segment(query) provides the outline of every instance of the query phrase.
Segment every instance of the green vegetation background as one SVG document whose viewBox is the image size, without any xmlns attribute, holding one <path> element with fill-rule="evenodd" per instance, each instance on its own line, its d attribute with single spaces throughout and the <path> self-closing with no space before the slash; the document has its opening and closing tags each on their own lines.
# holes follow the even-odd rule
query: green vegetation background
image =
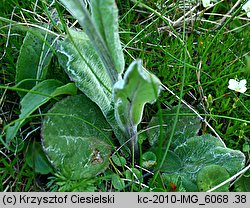
<svg viewBox="0 0 250 208">
<path fill-rule="evenodd" d="M 183 68 L 185 63 L 186 70 L 184 90 L 184 99 L 198 110 L 202 116 L 206 115 L 206 119 L 222 138 L 228 147 L 242 151 L 249 158 L 250 148 L 249 144 L 250 138 L 250 101 L 249 96 L 228 90 L 228 80 L 232 78 L 245 79 L 249 82 L 250 70 L 246 59 L 250 52 L 250 32 L 249 21 L 240 9 L 234 11 L 223 23 L 216 27 L 216 23 L 220 23 L 225 14 L 230 10 L 236 1 L 225 1 L 198 15 L 193 19 L 189 21 L 189 15 L 178 21 L 184 14 L 182 1 L 158 1 L 142 0 L 140 5 L 135 5 L 134 1 L 126 0 L 122 1 L 118 0 L 120 33 L 121 40 L 125 51 L 126 63 L 131 63 L 134 57 L 142 59 L 145 67 L 159 77 L 161 81 L 165 85 L 177 95 L 179 95 L 183 76 Z M 29 123 L 23 128 L 20 137 L 25 140 L 23 144 L 23 150 L 16 154 L 6 149 L 0 141 L 0 191 L 36 191 L 47 190 L 48 176 L 36 174 L 27 164 L 25 157 L 29 144 L 35 139 L 39 139 L 39 130 L 29 138 L 28 133 L 39 128 L 40 119 L 30 119 Z M 24 28 L 0 22 L 0 86 L 15 86 L 15 74 L 17 58 L 26 32 Z M 10 0 L 12 1 L 2 0 L 0 4 L 0 16 L 24 24 L 42 25 L 48 21 L 48 2 L 31 0 L 26 1 Z M 18 118 L 19 110 L 19 99 L 17 92 L 0 88 L 0 129 L 13 120 Z M 177 98 L 167 92 L 162 92 L 159 101 L 163 107 L 174 105 L 178 102 Z M 144 116 L 142 127 L 157 110 L 156 106 L 147 106 Z M 69 25 L 75 22 L 61 6 L 61 8 Z M 185 49 L 187 53 L 186 62 L 184 63 L 183 45 L 179 42 L 185 40 Z M 167 23 L 167 18 L 178 23 L 171 28 Z M 203 126 L 201 131 L 211 133 L 209 128 Z M 61 70 L 55 59 L 53 63 L 55 68 Z M 204 10 L 200 5 L 193 13 Z M 59 32 L 58 28 L 53 28 L 54 32 Z M 186 14 L 191 9 L 186 8 Z"/>
</svg>

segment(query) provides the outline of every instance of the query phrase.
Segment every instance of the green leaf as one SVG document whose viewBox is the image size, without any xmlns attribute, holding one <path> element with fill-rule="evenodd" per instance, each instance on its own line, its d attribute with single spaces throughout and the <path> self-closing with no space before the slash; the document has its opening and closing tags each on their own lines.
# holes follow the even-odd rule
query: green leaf
<svg viewBox="0 0 250 208">
<path fill-rule="evenodd" d="M 115 189 L 120 190 L 124 189 L 125 188 L 125 184 L 123 180 L 118 176 L 120 175 L 113 174 L 112 177 L 112 185 L 113 185 Z"/>
<path fill-rule="evenodd" d="M 240 177 L 235 183 L 235 191 L 240 192 L 250 192 L 250 177 L 247 177 L 243 175 L 243 176 Z"/>
<path fill-rule="evenodd" d="M 21 105 L 21 114 L 19 115 L 19 119 L 15 122 L 14 126 L 7 127 L 6 134 L 6 142 L 8 145 L 11 141 L 16 135 L 19 128 L 25 123 L 26 119 L 29 116 L 36 110 L 41 106 L 50 100 L 54 95 L 53 93 L 59 88 L 63 85 L 60 81 L 54 80 L 46 80 L 42 82 L 33 87 L 31 91 L 26 94 L 22 99 L 20 103 Z M 64 90 L 63 92 L 62 90 L 60 94 L 64 94 Z M 56 93 L 57 96 L 60 93 Z"/>
<path fill-rule="evenodd" d="M 174 152 L 170 150 L 169 150 L 167 154 L 166 160 L 164 162 L 161 168 L 161 170 L 165 172 L 172 173 L 180 171 L 183 166 L 183 162 L 178 155 Z"/>
<path fill-rule="evenodd" d="M 92 14 L 92 18 L 99 33 L 104 41 L 111 56 L 112 60 L 115 65 L 117 71 L 120 75 L 123 73 L 124 69 L 124 59 L 118 31 L 118 10 L 114 0 L 91 0 L 90 3 Z"/>
<path fill-rule="evenodd" d="M 60 87 L 56 88 L 56 89 L 52 94 L 52 96 L 55 96 L 53 97 L 58 96 L 63 94 L 66 95 L 76 95 L 77 93 L 77 89 L 74 83 L 70 83 L 66 84 Z"/>
<path fill-rule="evenodd" d="M 46 74 L 46 71 L 53 55 L 50 46 L 55 38 L 44 31 L 32 28 L 27 33 L 25 37 L 21 48 L 17 62 L 16 77 L 16 81 L 18 88 L 31 89 L 36 85 L 37 81 L 44 78 Z M 19 92 L 19 95 L 22 97 L 27 93 L 25 92 Z"/>
<path fill-rule="evenodd" d="M 142 166 L 147 169 L 151 169 L 153 167 L 157 164 L 157 160 L 156 156 L 153 152 L 149 151 L 147 152 L 145 152 L 142 156 Z"/>
<path fill-rule="evenodd" d="M 60 188 L 59 189 L 58 191 L 61 192 L 93 192 L 97 191 L 97 188 L 94 180 L 92 179 L 80 179 L 82 180 L 70 181 L 66 181 L 65 183 L 59 184 L 58 184 Z"/>
<path fill-rule="evenodd" d="M 244 167 L 245 157 L 243 153 L 237 150 L 233 150 L 228 148 L 225 148 L 217 138 L 207 134 L 205 135 L 193 137 L 189 139 L 184 143 L 175 149 L 175 153 L 179 156 L 181 160 L 185 162 L 184 166 L 188 168 L 195 169 L 197 170 L 205 165 L 212 164 L 216 164 L 226 168 L 230 175 L 234 175 L 235 174 Z M 187 168 L 187 172 L 190 172 Z"/>
<path fill-rule="evenodd" d="M 113 90 L 114 98 L 114 102 L 115 116 L 117 123 L 120 128 L 126 135 L 128 139 L 133 138 L 132 142 L 137 143 L 137 126 L 140 122 L 142 118 L 143 110 L 146 103 L 153 103 L 159 95 L 161 82 L 158 78 L 144 69 L 141 64 L 141 60 L 137 60 L 132 63 L 127 70 L 124 76 L 124 79 L 117 82 L 114 86 Z"/>
<path fill-rule="evenodd" d="M 26 160 L 28 164 L 31 168 L 34 168 L 35 172 L 42 174 L 47 174 L 53 171 L 53 169 L 51 165 L 43 151 L 41 144 L 37 142 L 34 142 L 30 144 L 28 148 L 27 154 L 25 157 Z"/>
<path fill-rule="evenodd" d="M 250 167 L 244 174 L 244 176 L 249 177 L 250 177 Z"/>
<path fill-rule="evenodd" d="M 112 158 L 113 162 L 118 166 L 122 166 L 123 167 L 126 163 L 126 159 L 125 158 L 121 156 L 113 155 Z"/>
<path fill-rule="evenodd" d="M 105 116 L 111 109 L 111 101 L 112 97 L 111 93 L 112 89 L 112 83 L 100 59 L 96 53 L 91 43 L 87 37 L 84 32 L 79 32 L 71 30 L 70 33 L 70 37 L 66 38 L 61 44 L 60 48 L 58 51 L 59 62 L 68 74 L 71 79 L 75 82 L 78 88 L 94 102 L 99 106 Z"/>
<path fill-rule="evenodd" d="M 125 141 L 123 133 L 119 128 L 115 119 L 114 114 L 114 110 L 112 104 L 112 83 L 108 75 L 102 62 L 96 53 L 90 41 L 84 32 L 79 32 L 71 30 L 70 32 L 70 36 L 63 41 L 58 52 L 59 61 L 62 66 L 68 74 L 71 79 L 75 82 L 78 88 L 94 102 L 99 106 L 107 120 L 112 127 L 115 134 L 119 141 Z"/>
<path fill-rule="evenodd" d="M 43 143 L 46 154 L 47 153 L 48 157 L 52 164 L 62 175 L 71 180 L 78 180 L 84 178 L 91 178 L 104 171 L 107 167 L 109 163 L 109 156 L 111 152 L 110 139 L 112 136 L 111 127 L 109 126 L 99 108 L 93 102 L 83 95 L 77 95 L 68 97 L 57 103 L 49 112 L 43 123 L 42 130 Z"/>
<path fill-rule="evenodd" d="M 190 109 L 183 105 L 184 106 L 181 106 L 179 114 L 177 123 L 175 129 L 175 131 L 171 145 L 172 150 L 173 149 L 183 143 L 188 139 L 191 137 L 196 136 L 200 128 L 200 119 L 196 116 L 192 115 L 193 113 Z M 169 110 L 162 110 L 162 116 L 163 122 L 162 126 L 163 132 L 163 137 L 165 141 L 165 143 L 167 143 L 170 137 L 174 122 L 176 114 L 177 108 L 177 106 L 176 106 Z M 147 134 L 148 134 L 149 142 L 151 146 L 156 146 L 159 144 L 160 130 L 159 111 L 156 116 L 152 118 L 149 124 Z"/>
<path fill-rule="evenodd" d="M 83 28 L 88 36 L 98 55 L 102 61 L 109 76 L 112 83 L 115 83 L 118 79 L 118 74 L 115 63 L 113 61 L 112 55 L 111 55 L 107 45 L 106 44 L 98 30 L 97 27 L 94 22 L 86 8 L 84 1 L 80 0 L 69 1 L 67 0 L 60 0 L 74 17 L 79 21 L 79 23 Z M 106 25 L 106 27 L 112 27 L 112 25 Z M 104 15 L 108 15 L 110 14 L 106 14 Z"/>
<path fill-rule="evenodd" d="M 234 175 L 244 167 L 245 161 L 245 157 L 243 153 L 239 151 L 226 148 L 221 143 L 217 138 L 210 135 L 203 135 L 190 138 L 185 142 L 179 146 L 175 148 L 174 153 L 179 158 L 180 162 L 180 167 L 176 169 L 176 165 L 176 164 L 169 162 L 168 164 L 168 157 L 166 162 L 169 166 L 161 170 L 167 174 L 176 175 L 181 177 L 184 188 L 188 191 L 197 191 L 198 189 L 196 179 L 197 181 L 197 175 L 200 170 L 206 166 L 211 165 L 218 165 L 226 169 L 230 176 Z M 174 169 L 175 167 L 176 171 L 174 172 L 169 170 Z"/>
<path fill-rule="evenodd" d="M 204 192 L 209 190 L 213 188 L 226 180 L 230 178 L 230 176 L 226 169 L 226 168 L 223 167 L 219 165 L 216 165 L 212 164 L 214 165 L 209 165 L 204 167 L 198 172 L 197 179 L 197 184 L 199 191 Z M 215 190 L 217 192 L 225 192 L 229 191 L 229 188 L 230 184 L 228 181 L 228 183 L 220 187 Z"/>
</svg>

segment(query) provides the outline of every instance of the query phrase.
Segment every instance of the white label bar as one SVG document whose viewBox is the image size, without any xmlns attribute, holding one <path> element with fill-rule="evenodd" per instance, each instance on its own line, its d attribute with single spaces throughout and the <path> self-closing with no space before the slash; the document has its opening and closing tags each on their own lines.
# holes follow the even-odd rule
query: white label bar
<svg viewBox="0 0 250 208">
<path fill-rule="evenodd" d="M 233 192 L 219 192 L 215 193 L 195 192 L 143 192 L 144 193 L 136 192 L 131 193 L 117 192 L 93 192 L 95 193 L 87 192 L 72 193 L 64 192 L 14 192 L 2 193 L 0 195 L 0 208 L 9 207 L 18 207 L 33 208 L 38 207 L 43 208 L 63 208 L 79 208 L 93 208 L 124 208 L 122 207 L 130 208 L 150 208 L 154 207 L 161 208 L 193 208 L 197 207 L 210 208 L 227 208 L 232 206 L 235 208 L 250 208 L 250 192 L 239 192 L 241 193 Z"/>
</svg>

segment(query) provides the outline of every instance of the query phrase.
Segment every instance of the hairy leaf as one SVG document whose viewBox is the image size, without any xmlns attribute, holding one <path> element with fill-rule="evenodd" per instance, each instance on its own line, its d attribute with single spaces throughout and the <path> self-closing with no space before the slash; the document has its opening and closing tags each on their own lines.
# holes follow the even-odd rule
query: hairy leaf
<svg viewBox="0 0 250 208">
<path fill-rule="evenodd" d="M 196 136 L 200 128 L 200 119 L 196 116 L 192 115 L 193 113 L 190 109 L 184 106 L 181 106 L 178 118 L 177 125 L 176 123 L 175 131 L 171 145 L 172 150 L 173 149 L 181 144 L 191 137 Z M 177 106 L 169 110 L 162 110 L 162 116 L 163 122 L 162 127 L 163 131 L 163 135 L 162 135 L 165 141 L 165 143 L 168 142 L 169 137 L 170 137 L 174 122 L 176 114 L 177 108 Z M 155 146 L 159 145 L 160 129 L 159 113 L 157 113 L 157 116 L 153 117 L 150 122 L 149 124 L 148 131 L 147 131 L 149 139 L 150 145 Z"/>
<path fill-rule="evenodd" d="M 174 154 L 178 157 L 181 163 L 178 163 L 181 165 L 178 170 L 175 163 L 172 168 L 177 170 L 174 174 L 171 170 L 171 163 L 168 163 L 168 157 L 165 162 L 169 165 L 167 168 L 161 170 L 166 174 L 175 175 L 181 177 L 184 188 L 188 191 L 197 191 L 198 189 L 196 179 L 197 181 L 197 175 L 200 170 L 206 166 L 211 165 L 218 165 L 226 169 L 230 176 L 234 175 L 244 167 L 245 161 L 245 157 L 243 153 L 239 151 L 226 148 L 221 143 L 217 138 L 210 135 L 203 135 L 190 138 L 185 142 L 179 146 L 174 150 Z"/>
<path fill-rule="evenodd" d="M 142 118 L 143 111 L 145 103 L 153 103 L 159 95 L 160 91 L 160 82 L 158 78 L 144 69 L 141 64 L 141 60 L 137 60 L 132 63 L 127 70 L 124 76 L 124 79 L 119 81 L 115 84 L 113 89 L 114 99 L 115 118 L 116 118 L 118 126 L 127 134 L 127 139 L 132 138 L 137 144 L 137 126 L 140 122 Z"/>
<path fill-rule="evenodd" d="M 184 161 L 182 160 L 181 159 L 176 153 L 170 150 L 169 150 L 167 154 L 166 160 L 164 162 L 161 168 L 164 172 L 172 173 L 180 171 L 183 166 Z"/>
<path fill-rule="evenodd" d="M 58 51 L 58 55 L 60 63 L 65 70 L 68 74 L 71 79 L 75 82 L 78 88 L 94 102 L 99 106 L 105 116 L 111 109 L 111 101 L 112 97 L 111 93 L 112 89 L 112 83 L 107 73 L 103 64 L 92 45 L 89 39 L 84 32 L 79 32 L 71 30 L 70 32 L 70 36 L 63 41 Z"/>
<path fill-rule="evenodd" d="M 83 28 L 88 36 L 98 55 L 102 61 L 109 76 L 112 83 L 114 84 L 118 79 L 118 73 L 114 62 L 109 50 L 108 51 L 108 47 L 103 39 L 100 34 L 88 11 L 84 2 L 85 1 L 79 0 L 70 1 L 66 0 L 60 0 L 74 17 L 78 19 L 79 23 Z M 112 25 L 106 25 L 106 27 L 112 27 Z M 101 1 L 101 2 L 106 4 L 106 1 Z M 105 14 L 108 15 L 110 14 Z"/>
<path fill-rule="evenodd" d="M 118 28 L 118 10 L 114 0 L 92 0 L 90 2 L 92 14 L 92 18 L 99 33 L 104 41 L 111 56 L 112 60 L 115 65 L 117 72 L 121 75 L 124 70 L 124 59 L 119 37 Z"/>
<path fill-rule="evenodd" d="M 110 140 L 111 136 L 111 127 L 109 126 L 99 108 L 93 102 L 83 95 L 78 95 L 76 96 L 71 96 L 57 103 L 49 112 L 43 123 L 42 130 L 43 143 L 44 149 L 47 154 L 49 159 L 54 167 L 65 177 L 71 180 L 77 180 L 83 178 L 90 178 L 105 170 L 109 163 L 109 156 L 111 152 Z"/>
</svg>

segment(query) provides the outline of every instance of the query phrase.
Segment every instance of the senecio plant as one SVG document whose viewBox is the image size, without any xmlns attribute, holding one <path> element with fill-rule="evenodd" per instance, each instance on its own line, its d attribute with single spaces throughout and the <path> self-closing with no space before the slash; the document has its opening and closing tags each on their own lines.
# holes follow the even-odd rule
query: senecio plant
<svg viewBox="0 0 250 208">
<path fill-rule="evenodd" d="M 161 109 L 150 121 L 146 132 L 139 134 L 137 127 L 141 121 L 145 104 L 155 102 L 162 89 L 160 80 L 142 66 L 142 60 L 134 60 L 125 71 L 124 57 L 118 33 L 118 11 L 114 0 L 93 0 L 87 5 L 81 0 L 60 0 L 67 10 L 77 19 L 83 30 L 65 27 L 66 35 L 62 38 L 41 29 L 30 29 L 27 33 L 18 59 L 16 81 L 18 87 L 24 89 L 19 92 L 21 99 L 21 113 L 18 120 L 12 125 L 6 126 L 5 133 L 6 145 L 10 146 L 15 140 L 18 130 L 36 110 L 49 101 L 55 103 L 53 107 L 46 112 L 42 121 L 41 133 L 42 145 L 36 141 L 33 150 L 27 158 L 34 167 L 37 172 L 45 174 L 52 172 L 57 176 L 57 184 L 62 191 L 96 191 L 96 176 L 102 174 L 102 180 L 110 180 L 115 191 L 124 190 L 132 185 L 134 190 L 150 191 L 154 190 L 183 191 L 206 191 L 225 181 L 240 171 L 245 166 L 245 157 L 243 153 L 227 148 L 221 140 L 209 134 L 198 136 L 201 121 L 185 106 L 178 105 L 169 110 Z M 49 67 L 53 54 L 58 58 L 59 62 L 72 82 L 66 84 L 51 75 Z M 229 191 L 229 182 L 219 187 L 216 191 Z M 149 144 L 147 149 L 141 147 L 146 138 Z M 140 167 L 147 171 L 146 176 Z M 176 117 L 177 112 L 183 116 Z M 60 99 L 66 94 L 66 98 Z M 119 172 L 121 168 L 124 173 Z M 127 167 L 132 164 L 132 168 Z"/>
</svg>

